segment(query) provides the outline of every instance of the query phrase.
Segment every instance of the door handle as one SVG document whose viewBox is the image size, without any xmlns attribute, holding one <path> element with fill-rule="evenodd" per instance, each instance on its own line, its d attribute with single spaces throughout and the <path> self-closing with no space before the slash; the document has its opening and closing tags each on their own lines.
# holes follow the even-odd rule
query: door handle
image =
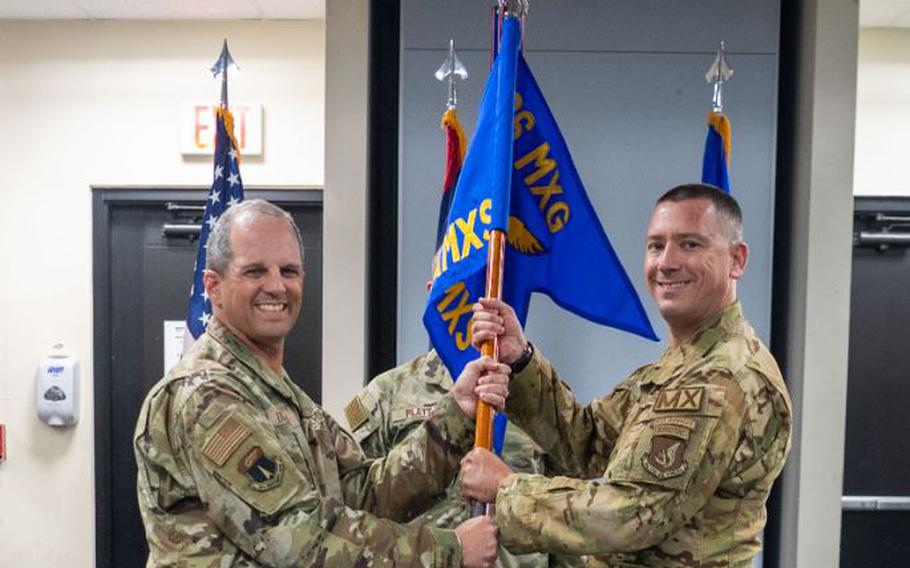
<svg viewBox="0 0 910 568">
<path fill-rule="evenodd" d="M 205 205 L 186 205 L 172 202 L 168 202 L 166 205 L 166 210 L 172 212 L 181 212 L 186 211 L 203 213 L 205 209 Z"/>
<path fill-rule="evenodd" d="M 910 512 L 910 496 L 842 496 L 842 510 L 847 511 L 906 511 Z"/>
<path fill-rule="evenodd" d="M 177 224 L 165 223 L 162 228 L 162 236 L 168 237 L 191 236 L 199 235 L 201 231 L 201 224 Z"/>
</svg>

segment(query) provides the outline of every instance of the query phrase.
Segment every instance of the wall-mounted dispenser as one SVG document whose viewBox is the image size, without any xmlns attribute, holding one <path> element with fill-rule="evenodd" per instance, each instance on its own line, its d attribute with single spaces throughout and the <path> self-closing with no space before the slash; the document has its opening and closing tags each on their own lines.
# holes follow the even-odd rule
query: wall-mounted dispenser
<svg viewBox="0 0 910 568">
<path fill-rule="evenodd" d="M 38 416 L 42 421 L 51 426 L 68 426 L 76 424 L 79 418 L 79 371 L 78 358 L 73 354 L 65 350 L 62 343 L 58 343 L 50 353 L 43 358 L 40 366 L 36 391 Z"/>
</svg>

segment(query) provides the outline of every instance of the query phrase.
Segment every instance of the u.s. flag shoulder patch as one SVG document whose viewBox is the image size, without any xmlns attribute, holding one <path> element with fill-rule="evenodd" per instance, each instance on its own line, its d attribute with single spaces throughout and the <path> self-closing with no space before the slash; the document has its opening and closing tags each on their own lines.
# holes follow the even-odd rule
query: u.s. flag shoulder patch
<svg viewBox="0 0 910 568">
<path fill-rule="evenodd" d="M 344 411 L 351 430 L 355 430 L 367 420 L 369 414 L 365 406 L 361 400 L 360 396 L 356 396 L 345 408 Z"/>
<path fill-rule="evenodd" d="M 202 447 L 202 453 L 219 467 L 224 465 L 229 458 L 240 445 L 251 433 L 248 428 L 232 417 L 227 417 L 205 441 Z"/>
</svg>

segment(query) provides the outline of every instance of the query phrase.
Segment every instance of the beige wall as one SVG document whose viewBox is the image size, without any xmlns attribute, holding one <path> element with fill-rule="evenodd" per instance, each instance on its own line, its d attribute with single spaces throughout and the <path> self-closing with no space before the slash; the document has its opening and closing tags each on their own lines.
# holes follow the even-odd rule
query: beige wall
<svg viewBox="0 0 910 568">
<path fill-rule="evenodd" d="M 226 36 L 243 73 L 231 79 L 231 100 L 257 102 L 264 106 L 264 157 L 245 161 L 241 169 L 246 185 L 322 185 L 324 176 L 324 22 L 142 23 L 102 22 L 0 23 L 0 330 L 0 423 L 7 425 L 8 460 L 0 465 L 0 566 L 92 566 L 94 561 L 94 482 L 93 461 L 91 185 L 208 185 L 211 181 L 211 158 L 182 159 L 177 140 L 179 108 L 183 101 L 217 100 L 219 85 L 207 71 Z M 60 339 L 82 359 L 82 422 L 68 430 L 53 430 L 37 421 L 34 397 L 36 371 L 42 354 Z"/>
<path fill-rule="evenodd" d="M 854 195 L 910 196 L 910 178 L 905 170 L 910 149 L 910 51 L 910 29 L 891 29 L 868 28 L 860 30 L 858 56 Z"/>
<path fill-rule="evenodd" d="M 854 128 L 856 112 L 858 4 L 852 0 L 808 0 L 784 5 L 784 18 L 789 20 L 782 53 L 796 68 L 786 74 L 780 112 L 793 121 L 792 133 L 785 134 L 780 147 L 787 157 L 779 161 L 778 197 L 787 225 L 779 223 L 786 264 L 780 263 L 774 268 L 786 282 L 786 298 L 777 299 L 778 316 L 786 329 L 773 348 L 785 373 L 793 404 L 793 433 L 791 453 L 779 483 L 782 516 L 777 526 L 778 566 L 806 568 L 838 568 L 840 553 L 841 511 L 846 415 L 852 239 Z"/>
<path fill-rule="evenodd" d="M 361 0 L 332 0 L 326 4 L 326 156 L 324 216 L 325 249 L 324 255 L 323 328 L 323 407 L 343 425 L 348 425 L 342 409 L 363 388 L 366 356 L 366 258 L 368 134 L 368 3 Z"/>
</svg>

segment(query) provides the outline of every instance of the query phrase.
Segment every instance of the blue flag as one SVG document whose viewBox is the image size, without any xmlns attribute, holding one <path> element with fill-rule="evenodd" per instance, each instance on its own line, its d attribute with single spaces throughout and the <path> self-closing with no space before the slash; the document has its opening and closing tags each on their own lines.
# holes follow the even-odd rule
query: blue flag
<svg viewBox="0 0 910 568">
<path fill-rule="evenodd" d="M 187 328 L 195 339 L 204 332 L 212 313 L 210 301 L 205 293 L 202 276 L 206 263 L 206 250 L 210 231 L 221 214 L 229 207 L 243 200 L 243 187 L 239 169 L 239 153 L 237 144 L 233 134 L 233 118 L 229 110 L 220 106 L 216 112 L 216 134 L 214 158 L 214 179 L 206 202 L 200 234 L 199 243 L 187 318 Z"/>
<path fill-rule="evenodd" d="M 468 324 L 473 303 L 485 293 L 486 268 L 490 229 L 506 229 L 508 237 L 503 284 L 503 299 L 514 307 L 523 326 L 526 320 L 531 291 L 544 292 L 562 307 L 595 322 L 628 331 L 650 339 L 657 339 L 637 294 L 611 246 L 582 185 L 559 129 L 519 49 L 520 31 L 517 20 L 504 19 L 501 48 L 491 70 L 480 107 L 478 121 L 456 189 L 423 320 L 433 344 L 452 376 L 457 378 L 466 363 L 480 355 L 472 346 Z M 494 446 L 502 444 L 499 418 L 494 430 Z"/>
<path fill-rule="evenodd" d="M 515 19 L 507 18 L 503 23 L 502 47 L 491 69 L 482 99 L 474 138 L 468 149 L 448 214 L 444 235 L 434 262 L 434 278 L 423 320 L 433 344 L 453 377 L 457 378 L 465 364 L 480 355 L 471 345 L 468 324 L 473 303 L 484 294 L 490 232 L 494 229 L 507 230 L 511 177 L 514 97 L 517 62 L 519 57 L 520 27 Z"/>
<path fill-rule="evenodd" d="M 729 168 L 731 156 L 731 129 L 730 122 L 725 114 L 711 111 L 708 115 L 708 126 L 703 159 L 702 182 L 718 187 L 728 193 L 730 192 Z"/>
</svg>

